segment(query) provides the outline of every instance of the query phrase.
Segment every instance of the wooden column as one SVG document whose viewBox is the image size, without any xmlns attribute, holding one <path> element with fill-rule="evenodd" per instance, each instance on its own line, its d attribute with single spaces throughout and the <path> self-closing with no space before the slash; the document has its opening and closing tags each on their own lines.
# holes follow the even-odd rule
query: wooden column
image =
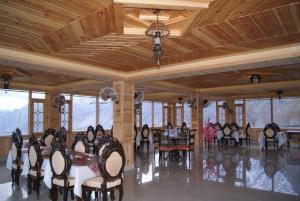
<svg viewBox="0 0 300 201">
<path fill-rule="evenodd" d="M 49 92 L 46 94 L 45 109 L 46 110 L 45 113 L 46 114 L 45 119 L 45 129 L 49 128 L 53 128 L 57 130 L 61 129 L 60 128 L 60 113 L 58 107 L 54 106 L 53 101 L 53 100 L 55 96 L 61 94 L 58 92 L 52 91 L 54 92 Z"/>
<path fill-rule="evenodd" d="M 228 104 L 229 108 L 230 109 L 226 109 L 225 113 L 226 117 L 225 120 L 226 118 L 226 123 L 230 123 L 234 122 L 234 112 L 235 108 L 233 107 L 235 107 L 234 103 L 234 99 L 230 98 L 226 98 L 225 101 Z"/>
<path fill-rule="evenodd" d="M 134 143 L 133 145 L 134 137 L 134 84 L 128 81 L 115 81 L 113 84 L 114 89 L 118 92 L 118 96 L 119 100 L 118 103 L 114 103 L 113 108 L 113 134 L 122 144 L 125 152 L 126 162 L 126 169 L 134 169 Z"/>
<path fill-rule="evenodd" d="M 195 138 L 195 149 L 199 151 L 201 151 L 203 146 L 203 108 L 201 102 L 202 102 L 202 98 L 201 100 L 197 94 L 196 99 L 196 107 L 193 108 L 191 112 L 192 112 L 192 121 L 191 125 L 192 129 L 197 129 L 197 132 Z"/>
</svg>

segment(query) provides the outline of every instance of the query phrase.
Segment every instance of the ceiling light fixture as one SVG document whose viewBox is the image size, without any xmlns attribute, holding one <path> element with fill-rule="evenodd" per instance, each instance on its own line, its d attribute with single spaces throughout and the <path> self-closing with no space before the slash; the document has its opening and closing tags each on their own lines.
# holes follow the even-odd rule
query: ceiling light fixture
<svg viewBox="0 0 300 201">
<path fill-rule="evenodd" d="M 260 83 L 261 81 L 261 76 L 258 74 L 252 74 L 250 79 L 251 83 L 256 84 Z"/>
<path fill-rule="evenodd" d="M 153 50 L 154 58 L 156 59 L 157 63 L 157 65 L 160 65 L 160 59 L 163 53 L 163 51 L 161 45 L 161 39 L 170 35 L 170 32 L 166 25 L 160 22 L 159 21 L 159 15 L 160 9 L 159 11 L 158 9 L 153 12 L 157 15 L 157 18 L 155 22 L 151 23 L 151 25 L 146 29 L 145 34 L 147 36 L 154 38 L 154 46 Z"/>
</svg>

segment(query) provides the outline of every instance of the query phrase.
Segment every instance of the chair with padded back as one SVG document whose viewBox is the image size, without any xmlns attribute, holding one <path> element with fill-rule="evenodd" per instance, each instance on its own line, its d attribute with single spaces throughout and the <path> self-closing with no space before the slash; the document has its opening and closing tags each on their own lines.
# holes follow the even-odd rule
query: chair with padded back
<svg viewBox="0 0 300 201">
<path fill-rule="evenodd" d="M 57 200 L 58 194 L 58 189 L 63 191 L 63 201 L 67 201 L 68 197 L 68 193 L 70 190 L 71 194 L 71 198 L 74 199 L 74 194 L 73 192 L 75 180 L 74 178 L 69 176 L 69 172 L 72 164 L 70 157 L 66 152 L 66 147 L 59 143 L 58 143 L 52 148 L 49 159 L 50 160 L 51 170 L 53 175 L 51 181 L 52 186 L 51 190 L 51 194 L 52 200 Z"/>
<path fill-rule="evenodd" d="M 94 128 L 90 125 L 87 129 L 86 133 L 86 137 L 88 141 L 88 145 L 91 152 L 92 150 L 93 155 L 95 152 L 95 144 L 96 134 Z"/>
<path fill-rule="evenodd" d="M 144 144 L 147 144 L 147 151 L 149 151 L 149 145 L 150 143 L 149 138 L 150 132 L 149 128 L 147 124 L 146 124 L 142 127 L 141 134 L 141 139 L 140 143 L 142 150 L 144 146 Z"/>
<path fill-rule="evenodd" d="M 46 130 L 45 130 L 43 135 L 41 139 L 41 145 L 49 147 L 52 145 L 52 140 L 54 139 L 56 131 L 55 130 L 55 129 L 50 128 Z"/>
<path fill-rule="evenodd" d="M 268 149 L 268 145 L 271 143 L 273 143 L 273 146 L 275 150 L 275 146 L 276 146 L 278 150 L 278 140 L 276 138 L 277 133 L 278 129 L 272 124 L 267 124 L 264 129 L 263 131 L 264 135 L 265 144 L 265 148 Z"/>
<path fill-rule="evenodd" d="M 91 178 L 85 181 L 82 185 L 82 197 L 84 201 L 89 200 L 92 191 L 96 192 L 96 200 L 98 200 L 98 192 L 102 194 L 103 201 L 107 201 L 107 192 L 110 191 L 111 200 L 114 200 L 114 190 L 119 189 L 119 201 L 121 201 L 123 197 L 123 175 L 125 164 L 125 156 L 123 148 L 120 142 L 114 138 L 114 139 L 108 142 L 104 143 L 101 147 L 99 151 L 99 171 L 101 175 L 96 177 Z"/>
<path fill-rule="evenodd" d="M 22 149 L 23 146 L 23 139 L 22 135 L 21 130 L 17 127 L 15 131 L 16 137 L 18 140 Z"/>
<path fill-rule="evenodd" d="M 217 122 L 213 125 L 213 126 L 216 132 L 221 131 L 222 131 L 222 127 L 221 123 Z M 217 136 L 217 134 L 214 138 L 214 146 L 215 144 L 216 139 L 217 141 L 217 143 L 219 147 L 220 141 Z"/>
<path fill-rule="evenodd" d="M 98 124 L 95 131 L 96 135 L 97 136 L 101 137 L 106 135 L 104 128 L 99 124 L 99 126 Z"/>
<path fill-rule="evenodd" d="M 232 136 L 233 131 L 231 125 L 229 123 L 225 123 L 222 129 L 223 134 L 222 143 L 222 147 L 223 145 L 225 140 L 226 145 L 228 145 L 228 144 L 232 139 L 231 134 Z"/>
<path fill-rule="evenodd" d="M 185 156 L 187 151 L 189 155 L 189 159 L 190 161 L 191 153 L 192 152 L 194 152 L 195 137 L 196 133 L 197 130 L 195 129 L 191 129 L 190 131 L 189 129 L 188 140 L 186 145 L 182 144 L 177 146 L 177 148 L 179 151 L 183 151 L 183 155 Z M 193 154 L 193 158 L 195 158 L 194 153 Z"/>
<path fill-rule="evenodd" d="M 40 148 L 40 146 L 37 140 L 34 136 L 31 136 L 29 140 L 29 146 L 28 150 L 29 164 L 30 165 L 29 172 L 27 178 L 28 195 L 29 194 L 31 194 L 32 188 L 32 183 L 33 183 L 36 189 L 36 193 L 37 199 L 39 199 L 40 183 L 41 180 L 44 176 L 44 171 L 41 170 L 41 165 L 42 167 L 43 160 Z"/>
<path fill-rule="evenodd" d="M 89 153 L 89 151 L 88 140 L 86 136 L 83 132 L 79 132 L 75 137 L 74 141 L 72 145 L 72 151 L 77 152 L 85 153 Z"/>
<path fill-rule="evenodd" d="M 243 137 L 241 139 L 240 137 L 241 143 L 244 139 L 246 143 L 246 145 L 250 146 L 250 142 L 251 138 L 250 139 L 251 128 L 250 123 L 247 123 L 244 133 L 245 133 Z"/>
<path fill-rule="evenodd" d="M 163 159 L 166 159 L 165 154 L 168 153 L 168 160 L 170 157 L 170 153 L 176 151 L 177 151 L 177 146 L 169 140 L 169 134 L 166 136 L 162 135 L 158 135 L 158 142 L 159 158 L 159 162 L 163 156 Z"/>
<path fill-rule="evenodd" d="M 23 163 L 21 160 L 21 144 L 16 136 L 16 134 L 17 133 L 13 132 L 12 139 L 11 149 L 12 161 L 12 168 L 11 173 L 12 183 L 12 187 L 16 184 L 17 189 L 19 189 L 19 177 L 21 172 L 23 168 Z"/>
</svg>

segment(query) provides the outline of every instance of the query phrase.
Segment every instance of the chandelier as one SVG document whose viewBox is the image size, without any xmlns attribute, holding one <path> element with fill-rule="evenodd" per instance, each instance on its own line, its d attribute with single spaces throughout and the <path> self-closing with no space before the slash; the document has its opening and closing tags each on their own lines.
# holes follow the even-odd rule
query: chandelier
<svg viewBox="0 0 300 201">
<path fill-rule="evenodd" d="M 151 23 L 151 25 L 146 29 L 145 34 L 147 36 L 149 36 L 153 38 L 154 40 L 154 46 L 153 50 L 154 58 L 156 59 L 157 63 L 157 65 L 160 65 L 160 59 L 163 53 L 163 51 L 161 45 L 161 38 L 166 37 L 170 35 L 170 32 L 166 26 L 166 25 L 160 22 L 159 21 L 159 14 L 160 10 L 156 10 L 153 12 L 157 15 L 157 19 L 156 22 Z"/>
</svg>

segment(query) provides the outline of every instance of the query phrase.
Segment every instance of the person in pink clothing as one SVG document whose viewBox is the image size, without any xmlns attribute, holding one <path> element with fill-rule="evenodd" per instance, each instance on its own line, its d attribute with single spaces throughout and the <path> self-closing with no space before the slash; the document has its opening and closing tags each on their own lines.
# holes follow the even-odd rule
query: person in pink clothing
<svg viewBox="0 0 300 201">
<path fill-rule="evenodd" d="M 215 136 L 216 130 L 213 125 L 212 123 L 208 123 L 203 129 L 203 131 L 205 142 L 206 142 L 210 145 L 211 145 L 213 141 Z"/>
</svg>

